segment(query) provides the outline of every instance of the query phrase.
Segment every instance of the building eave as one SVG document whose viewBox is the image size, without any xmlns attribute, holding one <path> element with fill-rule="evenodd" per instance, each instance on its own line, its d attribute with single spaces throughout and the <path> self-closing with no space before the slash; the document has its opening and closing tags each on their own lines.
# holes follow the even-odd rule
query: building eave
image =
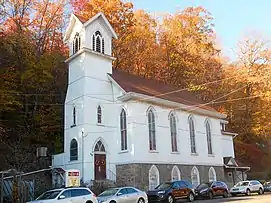
<svg viewBox="0 0 271 203">
<path fill-rule="evenodd" d="M 237 133 L 227 132 L 225 131 L 221 131 L 222 133 L 222 135 L 231 136 L 235 137 L 239 134 Z"/>
<path fill-rule="evenodd" d="M 67 28 L 63 39 L 63 40 L 65 44 L 69 38 L 73 27 L 76 21 L 80 22 L 82 25 L 82 23 L 72 12 L 69 23 Z"/>
<path fill-rule="evenodd" d="M 225 119 L 227 115 L 216 112 L 200 108 L 195 108 L 195 106 L 190 106 L 175 102 L 155 97 L 142 94 L 133 92 L 128 92 L 128 93 L 117 98 L 121 101 L 137 100 L 141 100 L 143 102 L 148 102 L 177 109 L 179 110 L 190 111 L 197 114 L 208 116 L 221 119 Z"/>
<path fill-rule="evenodd" d="M 97 14 L 82 25 L 84 25 L 84 27 L 86 27 L 92 23 L 93 22 L 100 17 L 102 17 L 104 21 L 108 27 L 112 35 L 115 39 L 118 39 L 118 37 L 116 33 L 111 25 L 103 13 L 101 13 L 101 12 Z"/>
<path fill-rule="evenodd" d="M 104 54 L 97 52 L 94 51 L 88 48 L 84 47 L 82 47 L 79 51 L 74 54 L 67 59 L 66 58 L 65 63 L 67 63 L 71 61 L 75 58 L 83 53 L 86 53 L 84 52 L 94 54 L 98 56 L 106 58 L 113 61 L 114 60 L 116 60 L 116 58 L 109 55 Z"/>
<path fill-rule="evenodd" d="M 228 169 L 239 169 L 250 170 L 250 167 L 246 167 L 236 166 L 228 166 L 224 164 L 224 167 Z"/>
<path fill-rule="evenodd" d="M 115 85 L 125 94 L 127 94 L 127 92 L 114 80 L 109 74 L 108 76 L 109 80 Z"/>
</svg>

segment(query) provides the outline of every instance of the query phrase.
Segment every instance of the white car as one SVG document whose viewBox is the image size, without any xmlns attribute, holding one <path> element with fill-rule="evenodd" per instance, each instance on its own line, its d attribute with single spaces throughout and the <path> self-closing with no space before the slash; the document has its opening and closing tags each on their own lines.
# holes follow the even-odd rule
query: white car
<svg viewBox="0 0 271 203">
<path fill-rule="evenodd" d="M 98 203 L 96 195 L 88 188 L 84 187 L 67 187 L 69 188 L 64 188 L 51 190 L 44 193 L 35 200 L 33 201 L 27 202 L 30 203 L 56 203 L 54 202 L 61 203 Z"/>
<path fill-rule="evenodd" d="M 264 193 L 263 185 L 258 181 L 254 180 L 250 180 L 248 181 L 244 181 L 238 182 L 235 186 L 231 188 L 230 192 L 232 196 L 236 196 L 238 194 L 245 194 L 249 196 L 252 193 L 256 193 L 260 194 L 260 195 Z"/>
<path fill-rule="evenodd" d="M 99 203 L 148 203 L 148 198 L 146 193 L 136 188 L 132 187 L 123 187 L 119 188 L 113 188 L 106 190 L 97 197 Z"/>
</svg>

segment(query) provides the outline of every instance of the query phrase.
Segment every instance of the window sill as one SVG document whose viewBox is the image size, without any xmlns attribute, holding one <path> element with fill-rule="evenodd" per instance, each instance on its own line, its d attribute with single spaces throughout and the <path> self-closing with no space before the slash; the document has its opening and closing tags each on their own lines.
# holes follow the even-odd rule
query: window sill
<svg viewBox="0 0 271 203">
<path fill-rule="evenodd" d="M 191 153 L 191 156 L 198 156 L 198 153 Z"/>
<path fill-rule="evenodd" d="M 70 126 L 72 128 L 76 126 L 76 124 L 74 124 Z"/>
<path fill-rule="evenodd" d="M 149 150 L 149 153 L 160 153 L 158 151 L 154 150 Z"/>
<path fill-rule="evenodd" d="M 213 154 L 208 154 L 208 157 L 215 157 L 215 155 Z"/>
<path fill-rule="evenodd" d="M 122 154 L 130 152 L 127 150 L 122 150 L 124 151 L 120 151 L 119 154 Z"/>
<path fill-rule="evenodd" d="M 171 152 L 171 154 L 180 154 L 180 152 L 176 151 L 178 152 Z"/>
</svg>

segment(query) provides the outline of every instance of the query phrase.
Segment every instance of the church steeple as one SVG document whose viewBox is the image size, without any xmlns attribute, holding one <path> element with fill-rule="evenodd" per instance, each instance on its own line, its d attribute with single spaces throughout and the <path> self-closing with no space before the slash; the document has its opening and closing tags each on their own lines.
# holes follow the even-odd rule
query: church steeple
<svg viewBox="0 0 271 203">
<path fill-rule="evenodd" d="M 106 18 L 103 13 L 99 13 L 88 20 L 78 15 L 72 14 L 64 39 L 65 42 L 69 44 L 70 56 L 75 54 L 83 48 L 102 54 L 109 56 L 111 56 L 112 52 L 112 38 L 118 39 L 114 30 Z"/>
</svg>

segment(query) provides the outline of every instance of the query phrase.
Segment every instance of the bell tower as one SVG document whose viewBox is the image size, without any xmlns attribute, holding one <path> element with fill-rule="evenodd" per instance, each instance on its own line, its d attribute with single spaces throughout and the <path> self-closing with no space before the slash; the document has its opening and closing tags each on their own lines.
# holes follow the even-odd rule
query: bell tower
<svg viewBox="0 0 271 203">
<path fill-rule="evenodd" d="M 65 103 L 65 136 L 64 140 L 65 144 L 64 151 L 69 152 L 72 141 L 77 141 L 79 147 L 82 146 L 82 131 L 88 132 L 92 130 L 88 128 L 97 124 L 96 117 L 97 106 L 104 101 L 110 101 L 112 92 L 110 84 L 108 80 L 108 74 L 112 74 L 112 62 L 115 58 L 112 55 L 112 40 L 113 38 L 117 39 L 117 35 L 103 13 L 99 13 L 93 17 L 88 19 L 76 14 L 72 14 L 64 38 L 65 43 L 68 45 L 69 51 L 69 58 L 65 61 L 68 65 L 69 69 L 68 82 L 68 86 Z M 77 160 L 82 159 L 81 151 L 79 149 Z"/>
</svg>

